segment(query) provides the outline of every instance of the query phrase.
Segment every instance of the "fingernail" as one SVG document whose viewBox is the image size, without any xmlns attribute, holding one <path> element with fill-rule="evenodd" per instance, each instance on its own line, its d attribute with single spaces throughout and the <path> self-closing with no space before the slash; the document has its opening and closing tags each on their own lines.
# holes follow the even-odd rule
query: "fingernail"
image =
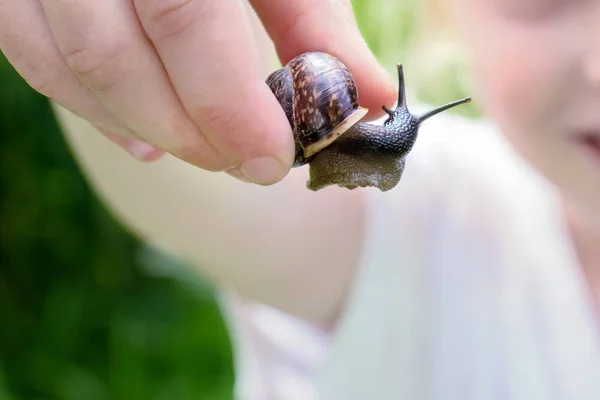
<svg viewBox="0 0 600 400">
<path fill-rule="evenodd" d="M 241 171 L 247 180 L 257 184 L 266 185 L 272 184 L 278 181 L 283 177 L 284 169 L 281 163 L 277 159 L 269 157 L 259 157 L 244 163 L 241 167 Z"/>
<path fill-rule="evenodd" d="M 234 168 L 226 171 L 225 172 L 229 175 L 239 180 L 244 182 L 248 182 L 244 175 L 239 169 L 235 168 Z"/>
<path fill-rule="evenodd" d="M 131 155 L 140 160 L 145 160 L 149 158 L 157 149 L 157 148 L 150 144 L 145 142 L 133 139 L 129 139 L 127 146 L 128 150 L 131 154 Z"/>
</svg>

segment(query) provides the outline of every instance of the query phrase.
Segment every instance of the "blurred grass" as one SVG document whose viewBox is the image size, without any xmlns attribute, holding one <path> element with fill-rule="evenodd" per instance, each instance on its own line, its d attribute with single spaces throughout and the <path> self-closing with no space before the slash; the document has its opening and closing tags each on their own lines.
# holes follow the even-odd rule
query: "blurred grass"
<svg viewBox="0 0 600 400">
<path fill-rule="evenodd" d="M 231 355 L 226 331 L 210 292 L 201 293 L 173 278 L 145 274 L 139 256 L 148 250 L 112 219 L 90 190 L 68 151 L 46 99 L 32 91 L 16 74 L 3 58 L 0 62 L 0 81 L 3 85 L 0 100 L 0 313 L 0 398 L 29 399 L 229 399 L 232 379 Z"/>
<path fill-rule="evenodd" d="M 229 338 L 210 289 L 200 281 L 178 276 L 185 269 L 147 248 L 113 220 L 94 196 L 73 160 L 60 133 L 46 98 L 34 92 L 23 82 L 4 58 L 0 60 L 0 234 L 0 400 L 28 399 L 103 400 L 108 399 L 147 400 L 230 399 L 233 374 Z M 415 1 L 353 0 L 359 25 L 367 41 L 384 66 L 393 74 L 397 61 L 409 65 L 416 26 Z M 437 77 L 445 86 L 434 88 L 412 65 L 407 81 L 424 100 L 440 103 L 465 94 L 454 64 L 450 64 Z"/>
</svg>

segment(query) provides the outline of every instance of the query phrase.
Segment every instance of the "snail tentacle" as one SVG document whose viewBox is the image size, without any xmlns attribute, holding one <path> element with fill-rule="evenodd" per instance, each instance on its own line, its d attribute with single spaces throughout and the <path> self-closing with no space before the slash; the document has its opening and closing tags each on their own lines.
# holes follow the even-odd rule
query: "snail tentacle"
<svg viewBox="0 0 600 400">
<path fill-rule="evenodd" d="M 419 128 L 421 123 L 432 116 L 445 110 L 470 101 L 470 98 L 455 101 L 436 108 L 420 116 L 416 116 L 409 111 L 406 103 L 403 68 L 399 63 L 398 68 L 399 83 L 397 107 L 394 111 L 382 106 L 390 117 L 381 125 L 359 122 L 329 146 L 314 156 L 309 162 L 309 180 L 306 186 L 312 190 L 319 190 L 331 185 L 337 185 L 351 190 L 360 187 L 376 187 L 382 191 L 390 190 L 398 184 L 403 174 L 406 163 L 406 157 L 416 142 Z"/>
<path fill-rule="evenodd" d="M 386 105 L 382 106 L 382 109 L 391 117 L 393 117 L 394 113 L 393 111 L 386 106 L 384 106 Z"/>
</svg>

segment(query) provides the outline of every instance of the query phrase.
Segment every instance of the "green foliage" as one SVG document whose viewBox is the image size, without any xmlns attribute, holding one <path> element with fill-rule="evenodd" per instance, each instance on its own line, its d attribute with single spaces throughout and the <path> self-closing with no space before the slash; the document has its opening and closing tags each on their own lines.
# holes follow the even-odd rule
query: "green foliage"
<svg viewBox="0 0 600 400">
<path fill-rule="evenodd" d="M 404 65 L 408 91 L 418 97 L 421 102 L 437 105 L 468 96 L 473 96 L 473 90 L 467 78 L 465 61 L 459 45 L 449 32 L 438 31 L 438 36 L 433 37 L 429 32 L 438 30 L 422 7 L 427 5 L 427 1 L 411 0 L 396 1 L 392 0 L 352 0 L 358 25 L 369 46 L 380 62 L 394 80 L 396 76 L 396 64 L 400 63 Z M 475 118 L 480 116 L 480 110 L 473 104 L 459 107 L 449 112 Z"/>
<path fill-rule="evenodd" d="M 232 370 L 230 344 L 219 310 L 210 292 L 201 292 L 173 277 L 158 277 L 145 274 L 142 255 L 148 251 L 110 216 L 95 197 L 77 167 L 60 133 L 46 98 L 32 91 L 5 60 L 0 59 L 0 74 L 2 93 L 0 100 L 0 310 L 0 399 L 62 399 L 66 400 L 143 399 L 231 399 Z"/>
</svg>

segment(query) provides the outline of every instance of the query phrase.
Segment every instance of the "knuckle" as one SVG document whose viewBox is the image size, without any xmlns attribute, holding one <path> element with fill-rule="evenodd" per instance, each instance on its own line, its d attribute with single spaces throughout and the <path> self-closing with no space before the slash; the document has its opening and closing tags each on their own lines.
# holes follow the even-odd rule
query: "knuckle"
<svg viewBox="0 0 600 400">
<path fill-rule="evenodd" d="M 214 6 L 213 1 L 197 0 L 134 0 L 136 8 L 142 22 L 152 39 L 162 41 L 182 34 L 197 22 L 199 16 L 205 14 L 206 9 Z"/>
<path fill-rule="evenodd" d="M 248 113 L 241 110 L 237 109 L 230 104 L 211 104 L 202 106 L 196 109 L 192 116 L 195 121 L 197 121 L 204 136 L 212 142 L 218 143 L 217 150 L 226 152 L 234 161 L 243 161 L 248 157 L 253 147 L 256 147 L 255 142 L 249 133 L 249 128 L 252 124 L 244 119 L 248 117 Z"/>
<path fill-rule="evenodd" d="M 172 134 L 165 138 L 164 149 L 182 159 L 209 171 L 222 171 L 232 166 L 233 162 L 227 157 L 215 148 L 214 144 L 211 143 L 210 136 L 220 136 L 215 131 L 212 124 L 220 125 L 231 117 L 223 115 L 221 111 L 211 108 L 208 126 L 203 122 L 207 120 L 203 109 L 202 120 L 195 119 L 200 122 L 197 126 L 193 121 L 193 119 L 179 118 L 174 123 L 171 130 Z"/>
<path fill-rule="evenodd" d="M 303 27 L 314 15 L 327 12 L 322 8 L 334 6 L 332 1 L 310 0 L 306 0 L 303 2 L 299 2 L 296 8 L 294 6 L 294 11 L 288 15 L 282 16 L 278 24 L 275 24 L 276 31 L 274 37 L 281 38 L 293 38 L 298 34 L 299 28 Z M 339 6 L 339 2 L 335 2 L 335 7 Z"/>
<path fill-rule="evenodd" d="M 41 74 L 30 74 L 24 73 L 22 76 L 27 84 L 34 90 L 39 93 L 49 98 L 53 98 L 56 93 L 56 79 L 50 74 L 45 73 Z"/>
<path fill-rule="evenodd" d="M 204 106 L 198 108 L 194 116 L 197 121 L 201 121 L 202 131 L 207 133 L 209 135 L 213 135 L 217 132 L 222 132 L 227 136 L 232 136 L 229 132 L 235 131 L 239 130 L 241 123 L 240 119 L 237 113 L 235 113 L 231 106 L 211 105 L 213 104 Z"/>
<path fill-rule="evenodd" d="M 125 70 L 124 56 L 127 52 L 129 46 L 125 44 L 110 44 L 112 45 L 81 47 L 64 54 L 65 61 L 69 67 L 88 88 L 95 91 L 104 91 L 115 85 L 119 81 Z"/>
<path fill-rule="evenodd" d="M 48 97 L 52 97 L 55 93 L 57 85 L 61 78 L 60 57 L 48 57 L 48 55 L 31 49 L 21 43 L 17 35 L 0 32 L 0 51 L 13 68 L 20 76 L 32 89 L 41 94 Z"/>
<path fill-rule="evenodd" d="M 190 135 L 188 136 L 178 137 L 171 146 L 167 146 L 167 151 L 175 155 L 182 160 L 189 162 L 205 170 L 215 172 L 225 170 L 233 164 L 220 154 L 201 136 L 194 136 Z"/>
<path fill-rule="evenodd" d="M 196 142 L 181 142 L 173 153 L 183 160 L 199 167 L 207 171 L 214 172 L 218 172 L 230 167 L 230 163 L 214 154 L 212 154 L 204 148 L 198 147 Z"/>
<path fill-rule="evenodd" d="M 22 55 L 18 55 L 12 62 L 16 70 L 26 83 L 35 91 L 47 97 L 52 98 L 57 94 L 58 87 L 64 78 L 60 68 L 47 62 L 43 63 L 36 59 L 30 59 Z"/>
</svg>

